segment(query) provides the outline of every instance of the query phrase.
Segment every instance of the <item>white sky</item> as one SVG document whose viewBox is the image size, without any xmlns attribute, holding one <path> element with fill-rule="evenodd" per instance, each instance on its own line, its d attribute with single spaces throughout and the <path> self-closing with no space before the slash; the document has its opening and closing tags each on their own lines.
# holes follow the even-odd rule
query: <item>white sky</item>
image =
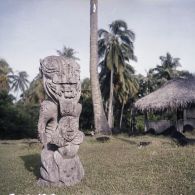
<svg viewBox="0 0 195 195">
<path fill-rule="evenodd" d="M 39 59 L 51 55 L 56 55 L 56 50 L 61 48 L 65 45 L 73 48 L 78 52 L 77 55 L 80 59 L 81 71 L 81 78 L 89 76 L 89 0 L 0 0 L 0 57 L 5 59 L 15 71 L 25 70 L 29 75 L 31 80 L 35 77 L 38 72 L 39 66 Z M 99 28 L 104 28 L 108 29 L 108 25 L 113 21 L 117 19 L 122 19 L 126 21 L 130 29 L 134 31 L 136 35 L 135 46 L 135 53 L 138 58 L 138 62 L 133 64 L 137 72 L 144 74 L 146 70 L 160 63 L 159 56 L 164 55 L 169 52 L 175 57 L 179 57 L 181 60 L 182 68 L 195 73 L 195 64 L 194 60 L 195 48 L 195 0 L 99 0 Z"/>
</svg>

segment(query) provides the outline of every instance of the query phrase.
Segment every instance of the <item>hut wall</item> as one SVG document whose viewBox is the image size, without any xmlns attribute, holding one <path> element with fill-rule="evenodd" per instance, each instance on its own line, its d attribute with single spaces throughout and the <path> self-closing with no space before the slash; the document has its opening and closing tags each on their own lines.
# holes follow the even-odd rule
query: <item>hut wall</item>
<svg viewBox="0 0 195 195">
<path fill-rule="evenodd" d="M 184 122 L 184 126 L 189 125 L 194 128 L 195 128 L 195 119 L 188 119 Z"/>
<path fill-rule="evenodd" d="M 195 119 L 191 119 L 193 118 L 189 119 L 183 120 L 179 120 L 178 119 L 177 126 L 178 131 L 183 132 L 184 127 L 187 126 L 192 126 L 190 127 L 195 128 Z"/>
<path fill-rule="evenodd" d="M 183 131 L 184 124 L 186 120 L 185 118 L 185 120 L 181 119 L 177 121 L 177 129 L 180 133 L 181 132 Z"/>
<path fill-rule="evenodd" d="M 195 108 L 189 108 L 191 109 L 187 109 L 186 114 L 186 118 L 189 119 L 195 119 Z"/>
<path fill-rule="evenodd" d="M 171 121 L 169 120 L 160 120 L 158 121 L 148 121 L 147 128 L 147 130 L 152 129 L 154 129 L 156 133 L 159 133 L 157 134 L 161 133 L 168 128 L 173 125 L 175 124 Z"/>
</svg>

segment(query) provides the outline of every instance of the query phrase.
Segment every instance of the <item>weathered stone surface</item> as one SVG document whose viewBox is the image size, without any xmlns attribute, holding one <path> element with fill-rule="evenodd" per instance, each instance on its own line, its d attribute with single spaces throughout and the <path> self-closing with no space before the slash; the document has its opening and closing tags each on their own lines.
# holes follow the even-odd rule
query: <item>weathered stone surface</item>
<svg viewBox="0 0 195 195">
<path fill-rule="evenodd" d="M 50 56 L 40 61 L 40 71 L 42 72 L 43 78 L 44 88 L 48 96 L 48 100 L 43 101 L 41 105 L 38 127 L 38 131 L 40 140 L 43 145 L 41 156 L 42 165 L 40 169 L 41 177 L 38 181 L 38 185 L 45 186 L 71 186 L 81 181 L 84 176 L 84 170 L 77 153 L 79 149 L 79 145 L 83 142 L 84 134 L 79 129 L 79 118 L 82 107 L 78 102 L 80 97 L 81 90 L 79 65 L 73 59 L 67 59 L 61 56 Z"/>
<path fill-rule="evenodd" d="M 43 179 L 47 179 L 46 180 L 51 182 L 56 183 L 59 181 L 59 175 L 58 166 L 55 161 L 54 158 L 54 151 L 49 150 L 51 149 L 44 148 L 41 154 L 42 167 L 40 168 L 40 172 Z"/>
<path fill-rule="evenodd" d="M 84 174 L 84 170 L 79 158 L 78 155 L 76 155 L 73 157 L 65 159 L 63 157 L 57 150 L 54 154 L 54 158 L 56 162 L 59 167 L 59 179 L 63 184 L 64 182 L 67 186 L 71 186 L 79 182 L 83 178 Z"/>
</svg>

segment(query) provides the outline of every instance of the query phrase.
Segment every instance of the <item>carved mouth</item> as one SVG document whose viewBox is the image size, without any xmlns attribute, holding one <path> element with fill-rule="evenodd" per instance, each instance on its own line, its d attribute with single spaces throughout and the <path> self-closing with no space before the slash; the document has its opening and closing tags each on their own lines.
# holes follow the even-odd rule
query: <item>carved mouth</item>
<svg viewBox="0 0 195 195">
<path fill-rule="evenodd" d="M 66 99 L 73 99 L 75 97 L 69 97 L 65 96 Z"/>
<path fill-rule="evenodd" d="M 74 130 L 73 129 L 69 129 L 69 130 L 66 131 L 70 133 L 74 132 Z"/>
<path fill-rule="evenodd" d="M 64 97 L 69 99 L 74 98 L 74 95 L 72 91 L 65 91 L 64 96 Z"/>
</svg>

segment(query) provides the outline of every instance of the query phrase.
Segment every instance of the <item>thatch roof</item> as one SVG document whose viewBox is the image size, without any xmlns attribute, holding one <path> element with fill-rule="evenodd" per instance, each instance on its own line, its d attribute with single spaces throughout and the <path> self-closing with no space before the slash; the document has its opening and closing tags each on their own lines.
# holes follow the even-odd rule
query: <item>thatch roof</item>
<svg viewBox="0 0 195 195">
<path fill-rule="evenodd" d="M 138 100 L 135 104 L 135 108 L 140 111 L 145 112 L 153 112 L 158 111 L 171 110 L 173 111 L 179 108 L 186 108 L 191 104 L 195 104 L 195 77 L 191 77 L 187 78 L 180 78 L 169 81 L 167 83 L 157 90 L 142 98 Z"/>
</svg>

